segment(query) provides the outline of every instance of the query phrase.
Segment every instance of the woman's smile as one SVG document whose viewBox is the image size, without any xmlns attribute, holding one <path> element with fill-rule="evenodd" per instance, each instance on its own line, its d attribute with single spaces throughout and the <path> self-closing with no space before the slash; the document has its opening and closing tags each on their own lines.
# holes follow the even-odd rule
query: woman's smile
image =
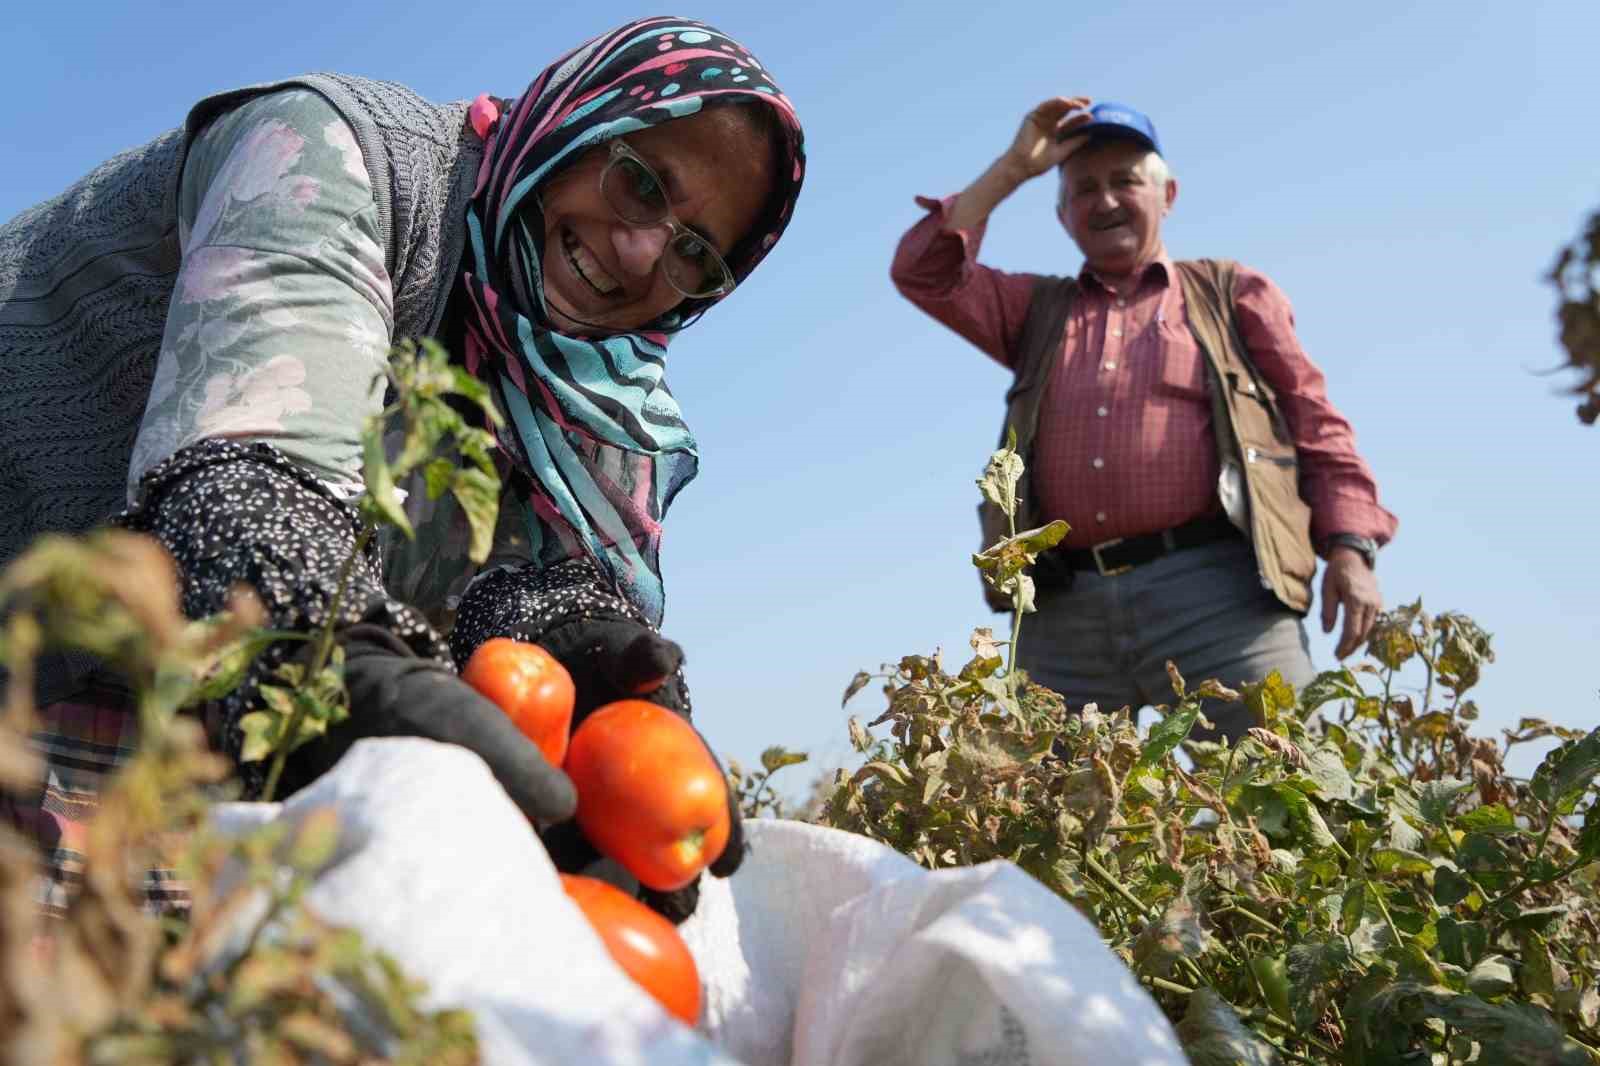
<svg viewBox="0 0 1600 1066">
<path fill-rule="evenodd" d="M 588 250 L 571 230 L 562 228 L 561 241 L 567 263 L 572 272 L 596 294 L 602 297 L 608 297 L 618 292 L 621 284 L 608 273 L 595 256 Z"/>
</svg>

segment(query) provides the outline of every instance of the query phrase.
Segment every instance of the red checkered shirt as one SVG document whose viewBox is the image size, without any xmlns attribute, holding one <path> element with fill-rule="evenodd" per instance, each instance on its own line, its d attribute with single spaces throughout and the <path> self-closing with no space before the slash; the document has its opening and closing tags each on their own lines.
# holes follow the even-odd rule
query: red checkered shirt
<svg viewBox="0 0 1600 1066">
<path fill-rule="evenodd" d="M 1073 528 L 1065 543 L 1077 547 L 1171 528 L 1221 510 L 1216 491 L 1218 468 L 1203 354 L 1188 327 L 1182 290 L 1166 255 L 1146 267 L 1133 293 L 1120 297 L 1085 266 L 1044 398 L 1032 458 L 1033 482 L 1042 519 L 1065 519 Z M 1258 370 L 1277 393 L 1300 459 L 1300 493 L 1311 509 L 1314 544 L 1339 531 L 1388 542 L 1398 520 L 1379 504 L 1374 476 L 1356 451 L 1352 428 L 1327 399 L 1324 376 L 1298 344 L 1289 300 L 1266 276 L 1241 265 L 1235 278 L 1234 309 L 1240 333 Z M 1012 368 L 1037 275 L 999 271 L 976 262 L 985 227 L 945 231 L 945 214 L 954 200 L 917 199 L 930 212 L 901 239 L 891 271 L 897 289 L 913 303 L 1006 366 Z"/>
</svg>

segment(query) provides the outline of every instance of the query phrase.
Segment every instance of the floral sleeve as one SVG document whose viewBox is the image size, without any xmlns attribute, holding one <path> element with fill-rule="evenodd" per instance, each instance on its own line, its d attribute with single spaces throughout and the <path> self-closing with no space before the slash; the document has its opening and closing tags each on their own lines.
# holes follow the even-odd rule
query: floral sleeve
<svg viewBox="0 0 1600 1066">
<path fill-rule="evenodd" d="M 382 402 L 374 383 L 384 364 L 393 325 L 392 292 L 370 179 L 351 129 L 328 102 L 309 90 L 288 90 L 256 98 L 215 120 L 195 141 L 186 164 L 180 194 L 180 241 L 183 255 L 151 394 L 130 463 L 130 497 L 142 475 L 176 452 L 202 440 L 220 438 L 271 444 L 343 498 L 360 491 L 361 424 Z"/>
</svg>

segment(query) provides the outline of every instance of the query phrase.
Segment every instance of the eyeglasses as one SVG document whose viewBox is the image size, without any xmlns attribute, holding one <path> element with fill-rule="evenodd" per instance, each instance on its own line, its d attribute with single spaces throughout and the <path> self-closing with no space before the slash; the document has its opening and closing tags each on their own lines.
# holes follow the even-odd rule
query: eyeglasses
<svg viewBox="0 0 1600 1066">
<path fill-rule="evenodd" d="M 661 259 L 663 272 L 670 285 L 684 297 L 705 298 L 724 295 L 735 287 L 732 270 L 705 237 L 685 227 L 671 212 L 664 186 L 652 168 L 619 139 L 610 141 L 610 155 L 600 175 L 601 193 L 618 218 L 629 225 L 643 228 L 666 224 L 670 235 Z"/>
</svg>

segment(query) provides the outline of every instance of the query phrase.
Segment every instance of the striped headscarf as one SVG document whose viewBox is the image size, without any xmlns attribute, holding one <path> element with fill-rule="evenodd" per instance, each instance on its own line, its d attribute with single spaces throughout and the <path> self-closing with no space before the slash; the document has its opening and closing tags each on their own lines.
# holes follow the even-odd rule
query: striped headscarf
<svg viewBox="0 0 1600 1066">
<path fill-rule="evenodd" d="M 657 625 L 664 605 L 658 558 L 662 518 L 677 492 L 697 473 L 698 448 L 663 377 L 669 338 L 716 300 L 686 300 L 661 319 L 635 331 L 594 338 L 564 334 L 551 326 L 542 279 L 544 218 L 536 191 L 542 182 L 601 141 L 696 113 L 710 101 L 748 101 L 775 109 L 782 145 L 771 194 L 753 229 L 725 258 L 737 281 L 745 278 L 772 247 L 789 221 L 804 171 L 803 137 L 793 108 L 758 61 L 741 45 L 708 25 L 688 19 L 655 16 L 630 23 L 580 46 L 544 71 L 486 134 L 485 158 L 468 214 L 471 267 L 464 279 L 469 302 L 465 351 L 468 368 L 494 388 L 508 419 L 499 440 L 514 462 L 532 476 L 531 539 L 535 558 L 548 564 L 586 555 L 604 567 L 627 596 Z"/>
</svg>

